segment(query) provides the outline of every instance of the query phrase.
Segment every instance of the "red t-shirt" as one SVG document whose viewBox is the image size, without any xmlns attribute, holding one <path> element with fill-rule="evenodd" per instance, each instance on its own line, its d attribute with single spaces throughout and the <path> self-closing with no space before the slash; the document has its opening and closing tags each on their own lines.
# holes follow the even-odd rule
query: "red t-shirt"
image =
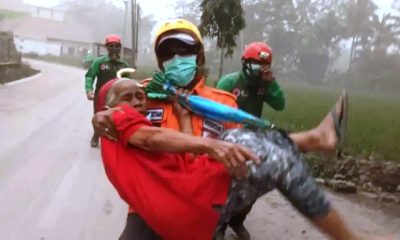
<svg viewBox="0 0 400 240">
<path fill-rule="evenodd" d="M 194 158 L 189 154 L 157 153 L 145 151 L 129 145 L 128 140 L 140 127 L 151 126 L 151 122 L 127 105 L 122 105 L 123 111 L 114 113 L 113 118 L 116 128 L 119 134 L 119 142 L 113 142 L 105 138 L 101 138 L 103 162 L 107 176 L 116 189 L 123 200 L 132 205 L 149 226 L 166 240 L 201 240 L 212 239 L 214 231 L 220 217 L 218 212 L 212 206 L 225 204 L 230 183 L 230 177 L 223 165 L 218 162 L 211 160 L 205 155 Z"/>
</svg>

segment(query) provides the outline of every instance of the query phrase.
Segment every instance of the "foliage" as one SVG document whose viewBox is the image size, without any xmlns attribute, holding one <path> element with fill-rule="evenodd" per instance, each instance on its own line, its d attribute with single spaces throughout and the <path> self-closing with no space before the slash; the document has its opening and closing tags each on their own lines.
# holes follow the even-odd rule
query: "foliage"
<svg viewBox="0 0 400 240">
<path fill-rule="evenodd" d="M 354 90 L 350 92 L 350 110 L 347 142 L 345 152 L 351 154 L 368 156 L 372 154 L 376 154 L 386 159 L 400 162 L 399 154 L 400 152 L 400 121 L 398 121 L 400 114 L 398 107 L 400 103 L 400 97 L 396 94 L 377 94 L 377 92 Z M 312 87 L 306 84 L 302 84 L 293 82 L 282 82 L 283 87 L 287 101 L 287 107 L 285 111 L 281 112 L 275 112 L 265 105 L 263 117 L 275 122 L 278 126 L 290 131 L 303 131 L 315 127 L 333 106 L 336 99 L 339 95 L 340 89 L 321 87 Z"/>
<path fill-rule="evenodd" d="M 222 73 L 223 57 L 232 56 L 236 45 L 236 39 L 240 32 L 245 27 L 245 23 L 243 9 L 240 0 L 203 0 L 200 6 L 202 11 L 201 19 L 201 23 L 199 27 L 200 31 L 203 35 L 212 38 L 216 38 L 217 42 L 216 44 L 217 48 L 221 50 L 220 66 L 219 77 Z"/>
<path fill-rule="evenodd" d="M 200 14 L 201 16 L 199 1 L 195 0 L 178 0 L 175 4 L 175 12 L 178 18 L 182 18 L 192 22 L 197 25 L 200 23 Z"/>
<path fill-rule="evenodd" d="M 27 15 L 26 13 L 14 11 L 2 9 L 0 9 L 0 23 L 3 20 L 7 19 L 8 20 L 17 19 L 23 17 Z"/>
<path fill-rule="evenodd" d="M 67 2 L 69 7 L 66 16 L 66 21 L 68 21 L 87 25 L 93 28 L 96 35 L 95 37 L 99 42 L 103 42 L 105 37 L 109 34 L 117 34 L 123 37 L 124 33 L 124 18 L 125 16 L 124 9 L 116 6 L 112 2 L 104 0 L 79 0 L 72 2 Z M 140 16 L 139 25 L 139 49 L 143 51 L 142 53 L 149 53 L 151 49 L 151 33 L 156 22 L 153 16 L 149 15 L 150 16 Z M 131 46 L 131 31 L 127 29 L 125 42 L 127 46 Z M 130 15 L 130 6 L 128 6 L 127 28 L 131 28 Z"/>
<path fill-rule="evenodd" d="M 84 67 L 84 65 L 81 57 L 71 56 L 64 56 L 44 55 L 39 55 L 35 53 L 29 53 L 22 55 L 27 58 L 31 58 L 49 62 L 62 64 L 65 65 L 77 67 Z"/>
<path fill-rule="evenodd" d="M 274 54 L 273 66 L 277 76 L 315 83 L 324 83 L 337 79 L 331 77 L 337 70 L 336 65 L 346 66 L 346 75 L 340 74 L 347 77 L 349 86 L 357 81 L 360 87 L 377 89 L 369 83 L 378 81 L 383 83 L 392 82 L 391 86 L 398 85 L 393 78 L 385 79 L 389 75 L 394 76 L 399 66 L 395 56 L 399 55 L 400 43 L 400 1 L 396 0 L 395 8 L 392 12 L 378 15 L 376 3 L 372 0 L 243 0 L 242 4 L 245 15 L 246 26 L 241 35 L 239 46 L 233 49 L 235 59 L 229 62 L 227 69 L 235 71 L 240 70 L 240 54 L 246 44 L 255 41 L 264 41 L 272 47 Z M 361 66 L 376 66 L 371 68 L 378 74 L 366 75 Z M 213 54 L 215 50 L 211 49 L 212 60 L 217 57 Z M 209 16 L 213 16 L 213 11 L 205 9 L 210 12 Z M 210 66 L 216 62 L 211 60 Z M 379 55 L 378 59 L 371 56 Z"/>
<path fill-rule="evenodd" d="M 200 30 L 203 35 L 218 39 L 217 40 L 217 47 L 226 51 L 224 55 L 229 56 L 233 54 L 233 50 L 236 45 L 236 39 L 241 30 L 245 27 L 245 23 L 243 15 L 243 11 L 240 0 L 204 0 L 201 5 L 202 12 L 201 19 Z"/>
</svg>

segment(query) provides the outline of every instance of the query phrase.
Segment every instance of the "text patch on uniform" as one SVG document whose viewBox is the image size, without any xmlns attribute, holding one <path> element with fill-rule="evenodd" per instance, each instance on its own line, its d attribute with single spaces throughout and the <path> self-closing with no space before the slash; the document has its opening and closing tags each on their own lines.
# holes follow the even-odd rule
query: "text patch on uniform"
<svg viewBox="0 0 400 240">
<path fill-rule="evenodd" d="M 224 127 L 222 123 L 208 119 L 205 119 L 203 125 L 203 132 L 202 136 L 205 137 L 217 138 L 223 131 L 224 129 Z"/>
<path fill-rule="evenodd" d="M 164 109 L 151 109 L 147 111 L 147 113 L 146 118 L 151 121 L 161 121 L 163 118 L 164 113 Z"/>
</svg>

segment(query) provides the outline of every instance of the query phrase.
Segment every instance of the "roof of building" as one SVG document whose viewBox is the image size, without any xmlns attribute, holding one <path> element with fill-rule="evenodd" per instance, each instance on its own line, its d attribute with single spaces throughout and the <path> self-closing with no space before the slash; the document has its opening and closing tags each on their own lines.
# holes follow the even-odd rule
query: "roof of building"
<svg viewBox="0 0 400 240">
<path fill-rule="evenodd" d="M 5 20 L 0 23 L 0 28 L 5 31 L 10 31 L 14 32 L 14 35 L 23 38 L 33 39 L 40 40 L 46 40 L 50 38 L 63 40 L 68 41 L 91 43 L 96 42 L 95 36 L 93 30 L 89 27 L 81 24 L 67 23 L 62 22 L 54 20 L 47 19 L 35 17 L 25 17 L 19 19 L 9 20 Z"/>
<path fill-rule="evenodd" d="M 25 12 L 27 11 L 27 7 L 22 0 L 2 0 L 0 4 L 0 9 L 2 9 L 14 11 Z"/>
</svg>

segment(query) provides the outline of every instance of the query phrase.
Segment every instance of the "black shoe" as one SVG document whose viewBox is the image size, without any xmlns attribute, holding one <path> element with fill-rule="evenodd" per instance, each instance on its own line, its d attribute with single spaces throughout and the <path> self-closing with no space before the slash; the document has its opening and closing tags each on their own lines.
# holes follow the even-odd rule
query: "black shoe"
<svg viewBox="0 0 400 240">
<path fill-rule="evenodd" d="M 224 232 L 225 231 L 217 231 L 214 236 L 213 240 L 223 240 L 225 239 Z"/>
<path fill-rule="evenodd" d="M 213 240 L 224 240 L 225 238 L 225 233 L 227 229 L 228 225 L 227 223 L 219 223 L 219 225 L 218 225 L 214 234 Z"/>
<path fill-rule="evenodd" d="M 247 230 L 243 224 L 240 225 L 232 228 L 233 230 L 236 234 L 240 240 L 250 240 L 251 238 L 250 239 L 250 234 L 248 230 Z"/>
<path fill-rule="evenodd" d="M 99 139 L 98 137 L 94 135 L 91 140 L 90 144 L 92 148 L 97 148 L 99 144 Z"/>
</svg>

